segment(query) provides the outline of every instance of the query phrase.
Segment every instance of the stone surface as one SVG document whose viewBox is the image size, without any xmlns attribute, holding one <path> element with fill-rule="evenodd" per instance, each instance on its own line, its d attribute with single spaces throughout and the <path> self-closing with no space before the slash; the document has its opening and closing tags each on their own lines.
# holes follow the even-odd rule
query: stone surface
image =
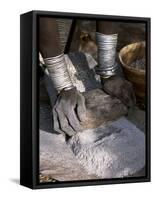
<svg viewBox="0 0 154 200">
<path fill-rule="evenodd" d="M 84 69 L 82 64 L 78 65 L 80 68 L 80 75 L 78 79 L 89 86 L 85 87 L 86 93 L 84 93 L 86 101 L 88 119 L 84 124 L 86 130 L 81 133 L 79 133 L 66 144 L 64 136 L 54 134 L 52 123 L 52 110 L 51 108 L 56 97 L 56 93 L 53 87 L 51 79 L 46 75 L 44 82 L 50 98 L 51 107 L 49 104 L 44 104 L 40 102 L 40 174 L 44 176 L 48 175 L 55 180 L 63 181 L 70 180 L 82 180 L 102 178 L 111 177 L 136 176 L 136 172 L 141 170 L 144 166 L 145 159 L 144 158 L 145 140 L 143 132 L 126 119 L 120 117 L 126 114 L 127 110 L 123 104 L 117 98 L 112 98 L 99 89 L 96 89 L 98 83 L 93 75 L 89 77 L 87 71 L 89 67 L 84 61 L 85 64 Z M 133 110 L 129 117 L 132 122 L 136 121 L 136 125 L 143 130 L 143 125 L 141 128 L 140 124 L 141 120 L 133 114 L 137 111 Z M 106 163 L 102 162 L 106 156 Z M 79 56 L 77 60 L 80 60 L 80 53 Z M 93 78 L 91 85 L 90 79 Z M 139 175 L 144 175 L 143 172 Z M 40 93 L 41 95 L 41 88 Z"/>
<path fill-rule="evenodd" d="M 40 131 L 40 172 L 43 176 L 48 175 L 54 179 L 60 181 L 67 181 L 80 180 L 95 179 L 99 178 L 95 175 L 91 174 L 89 175 L 78 162 L 71 150 L 65 143 L 65 139 L 63 135 L 58 135 L 50 133 L 52 132 L 48 132 L 41 130 Z"/>
<path fill-rule="evenodd" d="M 132 123 L 136 125 L 136 127 L 137 127 L 146 134 L 146 122 L 145 118 L 146 120 L 146 115 L 145 111 L 140 109 L 136 106 L 137 107 L 132 108 L 134 109 L 129 110 L 127 117 L 128 120 L 132 122 Z"/>
<path fill-rule="evenodd" d="M 127 114 L 127 109 L 121 102 L 121 101 L 116 98 L 111 97 L 111 96 L 106 94 L 106 93 L 99 89 L 95 89 L 84 93 L 85 98 L 85 102 L 87 111 L 87 117 L 82 124 L 86 129 L 89 128 L 95 128 L 101 125 L 105 125 L 108 122 L 110 122 L 118 118 Z"/>
<path fill-rule="evenodd" d="M 69 64 L 67 64 L 68 67 L 68 71 L 70 75 L 71 78 L 72 76 L 72 81 L 74 85 L 75 86 L 76 86 L 79 91 L 82 92 L 89 91 L 93 89 L 99 88 L 103 87 L 101 85 L 100 78 L 95 72 L 94 68 L 97 64 L 96 62 L 90 54 L 85 54 L 80 52 L 77 52 L 73 53 L 69 53 L 68 56 L 70 60 Z"/>
<path fill-rule="evenodd" d="M 118 122 L 113 122 L 109 121 L 94 129 L 89 129 L 77 134 L 76 136 L 69 141 L 69 145 L 66 144 L 65 139 L 63 135 L 55 135 L 52 127 L 52 123 L 51 106 L 48 104 L 40 104 L 40 173 L 44 176 L 49 176 L 56 180 L 60 181 L 73 180 L 79 180 L 96 179 L 108 177 L 112 176 L 112 178 L 116 177 L 131 176 L 137 176 L 136 171 L 140 171 L 141 168 L 144 167 L 144 147 L 144 134 L 137 128 L 131 123 L 125 119 L 120 118 Z M 105 154 L 108 158 L 109 154 L 111 159 L 111 166 L 113 166 L 108 169 L 112 169 L 114 165 L 115 167 L 112 173 L 108 170 L 105 172 L 103 165 L 103 161 Z M 129 116 L 134 116 L 131 120 L 137 124 L 135 125 L 141 126 L 140 121 L 141 116 L 141 112 L 135 109 Z M 115 170 L 117 166 L 122 166 L 119 170 Z M 144 170 L 139 175 L 144 175 Z M 92 94 L 90 95 L 92 101 L 93 97 Z M 140 114 L 140 118 L 137 117 L 139 112 Z M 92 102 L 91 105 L 94 106 L 93 101 Z M 93 92 L 100 91 L 94 90 Z M 121 162 L 118 164 L 114 163 Z M 87 99 L 90 101 L 90 98 Z M 109 112 L 110 114 L 113 112 Z M 111 152 L 108 154 L 106 153 Z"/>
<path fill-rule="evenodd" d="M 68 142 L 79 163 L 86 169 L 88 173 L 93 173 L 101 178 L 115 178 L 132 176 L 139 171 L 145 166 L 145 137 L 143 132 L 142 132 L 135 126 L 129 121 L 123 117 L 115 121 L 111 122 L 106 125 L 102 125 L 94 129 L 89 129 L 77 134 L 71 138 Z"/>
<path fill-rule="evenodd" d="M 45 103 L 41 103 L 40 106 L 40 148 L 39 146 L 40 152 L 40 170 L 41 177 L 49 177 L 55 180 L 62 181 L 82 180 L 93 179 L 97 179 L 99 178 L 95 175 L 91 174 L 89 175 L 78 162 L 75 157 L 73 153 L 66 143 L 63 135 L 58 135 L 53 133 L 52 129 L 51 108 L 49 104 Z"/>
</svg>

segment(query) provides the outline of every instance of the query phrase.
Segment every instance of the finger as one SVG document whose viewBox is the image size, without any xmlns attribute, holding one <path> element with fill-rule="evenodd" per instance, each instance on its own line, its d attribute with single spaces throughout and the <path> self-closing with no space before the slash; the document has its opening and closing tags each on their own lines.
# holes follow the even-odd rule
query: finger
<svg viewBox="0 0 154 200">
<path fill-rule="evenodd" d="M 74 130 L 76 132 L 81 132 L 82 130 L 82 126 L 81 126 L 77 117 L 75 113 L 74 109 L 71 109 L 66 116 L 71 126 Z"/>
<path fill-rule="evenodd" d="M 83 95 L 79 94 L 78 96 L 77 103 L 77 115 L 80 121 L 84 121 L 86 117 L 86 112 L 85 99 Z"/>
<path fill-rule="evenodd" d="M 65 134 L 61 129 L 60 131 L 60 126 L 59 125 L 57 113 L 56 112 L 54 107 L 53 112 L 53 126 L 54 130 L 56 133 L 65 135 Z"/>
<path fill-rule="evenodd" d="M 66 132 L 64 133 L 70 136 L 72 136 L 77 133 L 71 128 L 71 126 L 69 124 L 67 119 L 63 112 L 62 112 L 60 108 L 56 108 L 56 112 L 59 120 L 60 125 L 60 129 L 64 132 Z"/>
</svg>

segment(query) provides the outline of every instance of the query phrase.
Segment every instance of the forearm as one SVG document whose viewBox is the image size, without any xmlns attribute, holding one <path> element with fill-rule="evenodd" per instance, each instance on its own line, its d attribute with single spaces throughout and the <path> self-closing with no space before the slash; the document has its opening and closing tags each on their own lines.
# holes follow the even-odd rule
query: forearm
<svg viewBox="0 0 154 200">
<path fill-rule="evenodd" d="M 115 22 L 105 21 L 98 21 L 97 24 L 97 31 L 100 33 L 108 35 L 113 34 L 117 34 L 118 30 L 117 32 L 117 26 Z"/>
<path fill-rule="evenodd" d="M 117 30 L 117 26 L 114 22 L 104 21 L 99 21 L 97 24 L 96 40 L 98 48 L 98 65 L 99 65 L 96 69 L 96 73 L 100 75 L 101 75 L 102 78 L 107 78 L 112 76 L 115 75 L 116 68 L 116 64 L 115 60 L 116 56 L 117 38 L 118 38 Z"/>
<path fill-rule="evenodd" d="M 43 57 L 45 65 L 52 80 L 55 88 L 57 91 L 61 91 L 63 89 L 68 89 L 73 87 L 67 70 L 67 66 L 65 60 L 64 54 L 62 52 L 60 43 L 60 39 L 58 30 L 58 26 L 56 20 L 52 18 L 42 17 L 41 16 L 39 23 L 39 43 L 40 51 Z"/>
<path fill-rule="evenodd" d="M 42 55 L 44 59 L 47 58 L 56 56 L 60 54 L 61 54 L 61 49 L 59 35 L 58 31 L 58 27 L 55 19 L 44 17 L 40 17 L 39 22 L 39 48 Z"/>
</svg>

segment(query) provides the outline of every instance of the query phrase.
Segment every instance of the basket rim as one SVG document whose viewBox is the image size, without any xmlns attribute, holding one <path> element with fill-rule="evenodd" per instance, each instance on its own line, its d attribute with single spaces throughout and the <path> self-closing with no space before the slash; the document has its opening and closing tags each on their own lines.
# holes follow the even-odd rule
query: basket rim
<svg viewBox="0 0 154 200">
<path fill-rule="evenodd" d="M 127 48 L 127 47 L 132 45 L 135 44 L 139 44 L 143 43 L 145 46 L 145 41 L 139 41 L 141 42 L 137 42 L 129 44 L 123 47 L 119 52 L 119 59 L 122 65 L 122 67 L 123 67 L 129 70 L 130 71 L 139 73 L 143 75 L 145 75 L 145 70 L 141 69 L 136 69 L 132 67 L 131 67 L 124 62 L 122 58 L 122 55 L 121 55 L 125 48 Z"/>
</svg>

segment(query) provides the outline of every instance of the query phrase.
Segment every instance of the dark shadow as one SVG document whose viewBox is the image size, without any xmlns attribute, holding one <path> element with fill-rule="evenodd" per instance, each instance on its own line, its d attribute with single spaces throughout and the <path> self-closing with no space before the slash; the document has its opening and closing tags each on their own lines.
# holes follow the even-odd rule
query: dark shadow
<svg viewBox="0 0 154 200">
<path fill-rule="evenodd" d="M 73 52 L 72 54 L 72 52 L 68 54 L 69 57 L 71 61 L 75 67 L 75 68 L 77 72 L 78 73 L 74 75 L 76 76 L 78 80 L 82 81 L 85 88 L 85 91 L 88 91 L 93 89 L 97 89 L 102 87 L 99 81 L 97 80 L 96 79 L 95 74 L 96 76 L 95 71 L 93 67 L 92 70 L 88 64 L 86 57 L 82 52 Z"/>
<path fill-rule="evenodd" d="M 40 115 L 39 120 L 39 128 L 44 131 L 48 132 L 52 132 L 53 130 L 52 115 L 52 111 L 51 107 L 49 103 L 40 103 L 39 110 L 39 117 Z"/>
</svg>

